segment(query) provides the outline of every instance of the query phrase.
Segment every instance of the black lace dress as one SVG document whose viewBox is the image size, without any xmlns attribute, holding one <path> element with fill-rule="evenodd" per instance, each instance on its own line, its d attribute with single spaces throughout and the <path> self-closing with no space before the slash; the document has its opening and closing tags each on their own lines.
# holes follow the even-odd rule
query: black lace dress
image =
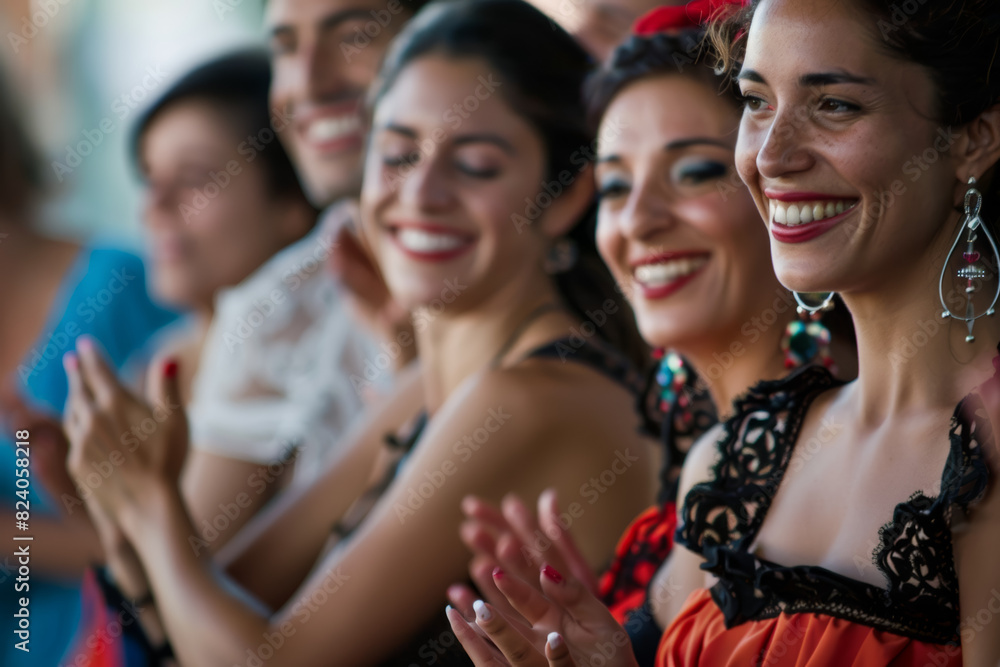
<svg viewBox="0 0 1000 667">
<path fill-rule="evenodd" d="M 961 665 L 959 592 L 952 548 L 951 526 L 954 512 L 963 512 L 984 496 L 990 482 L 983 447 L 994 447 L 992 429 L 978 393 L 969 394 L 955 409 L 949 434 L 950 450 L 937 498 L 918 493 L 897 505 L 890 522 L 882 528 L 880 540 L 872 559 L 888 583 L 882 588 L 815 566 L 784 566 L 755 557 L 750 550 L 790 461 L 804 417 L 816 396 L 841 384 L 824 368 L 807 367 L 781 381 L 760 383 L 736 404 L 734 416 L 725 424 L 711 481 L 696 485 L 685 498 L 676 541 L 701 554 L 708 560 L 702 567 L 718 577 L 718 584 L 693 594 L 661 640 L 657 664 L 666 667 L 697 665 L 799 665 Z"/>
</svg>

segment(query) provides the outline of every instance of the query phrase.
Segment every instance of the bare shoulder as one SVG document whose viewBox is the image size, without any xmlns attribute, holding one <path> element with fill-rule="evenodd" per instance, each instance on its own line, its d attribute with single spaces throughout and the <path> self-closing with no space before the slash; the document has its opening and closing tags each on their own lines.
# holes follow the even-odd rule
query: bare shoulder
<svg viewBox="0 0 1000 667">
<path fill-rule="evenodd" d="M 720 457 L 720 439 L 724 437 L 724 427 L 721 423 L 714 426 L 703 434 L 694 444 L 685 458 L 678 489 L 678 504 L 682 503 L 682 500 L 695 485 L 708 481 L 712 478 L 714 468 Z"/>
<path fill-rule="evenodd" d="M 636 395 L 620 382 L 588 365 L 554 359 L 530 359 L 511 367 L 485 370 L 470 378 L 447 402 L 457 409 L 483 412 L 502 405 L 509 414 L 516 415 L 520 430 L 529 429 L 539 432 L 563 431 L 592 432 L 608 435 L 625 433 L 634 434 L 639 424 Z"/>
</svg>

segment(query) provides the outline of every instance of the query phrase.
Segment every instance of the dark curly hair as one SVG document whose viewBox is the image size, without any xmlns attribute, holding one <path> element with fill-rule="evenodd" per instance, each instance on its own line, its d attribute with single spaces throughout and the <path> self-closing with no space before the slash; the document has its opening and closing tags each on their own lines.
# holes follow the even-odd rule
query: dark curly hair
<svg viewBox="0 0 1000 667">
<path fill-rule="evenodd" d="M 732 87 L 726 85 L 713 69 L 718 58 L 706 36 L 705 28 L 690 28 L 673 32 L 631 37 L 618 47 L 604 66 L 590 77 L 586 85 L 587 115 L 589 127 L 596 132 L 602 117 L 613 99 L 628 85 L 646 77 L 669 74 L 687 76 L 719 90 L 721 95 L 739 108 L 739 101 Z"/>
<path fill-rule="evenodd" d="M 1000 7 L 998 0 L 925 0 L 906 2 L 895 0 L 854 0 L 870 17 L 873 38 L 890 56 L 925 67 L 937 89 L 936 121 L 946 126 L 962 126 L 1000 102 Z M 745 53 L 748 29 L 761 0 L 753 0 L 748 6 L 713 24 L 708 34 L 718 57 L 717 68 L 731 78 L 739 68 Z M 983 176 L 984 210 L 993 202 L 994 212 L 989 216 L 995 230 L 997 226 L 996 202 L 1000 201 L 1000 179 L 991 173 Z"/>
</svg>

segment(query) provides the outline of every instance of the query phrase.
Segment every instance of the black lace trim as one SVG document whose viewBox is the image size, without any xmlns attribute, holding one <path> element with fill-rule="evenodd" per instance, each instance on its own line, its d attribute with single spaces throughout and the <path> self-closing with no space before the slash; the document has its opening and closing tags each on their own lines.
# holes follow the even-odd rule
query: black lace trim
<svg viewBox="0 0 1000 667">
<path fill-rule="evenodd" d="M 955 408 L 949 433 L 950 451 L 942 476 L 940 496 L 932 499 L 919 492 L 896 506 L 891 520 L 883 528 L 872 559 L 888 583 L 883 589 L 816 566 L 784 566 L 758 559 L 748 551 L 766 515 L 789 462 L 803 420 L 813 400 L 824 391 L 840 385 L 825 368 L 807 367 L 780 381 L 760 383 L 736 403 L 734 417 L 725 423 L 711 481 L 696 485 L 685 499 L 676 541 L 703 554 L 708 562 L 701 567 L 720 578 L 711 592 L 729 628 L 749 620 L 772 618 L 782 613 L 822 613 L 918 640 L 941 644 L 960 643 L 958 585 L 952 550 L 951 531 L 954 509 L 967 510 L 984 496 L 989 484 L 989 471 L 983 455 L 983 444 L 993 442 L 992 429 L 979 396 L 971 393 Z"/>
</svg>

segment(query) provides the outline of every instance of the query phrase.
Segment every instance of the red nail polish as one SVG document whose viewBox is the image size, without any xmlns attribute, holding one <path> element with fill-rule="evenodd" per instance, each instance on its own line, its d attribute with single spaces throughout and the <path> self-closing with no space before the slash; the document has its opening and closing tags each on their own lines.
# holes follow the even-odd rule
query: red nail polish
<svg viewBox="0 0 1000 667">
<path fill-rule="evenodd" d="M 163 370 L 164 376 L 169 379 L 176 378 L 178 371 L 178 364 L 176 360 L 171 359 L 167 361 L 164 365 Z"/>
<path fill-rule="evenodd" d="M 542 574 L 549 578 L 553 582 L 557 584 L 561 583 L 563 580 L 563 576 L 556 570 L 552 567 L 546 563 L 541 569 Z"/>
<path fill-rule="evenodd" d="M 498 579 L 502 578 L 504 574 L 503 570 L 498 566 L 493 569 L 492 574 L 493 578 Z"/>
</svg>

